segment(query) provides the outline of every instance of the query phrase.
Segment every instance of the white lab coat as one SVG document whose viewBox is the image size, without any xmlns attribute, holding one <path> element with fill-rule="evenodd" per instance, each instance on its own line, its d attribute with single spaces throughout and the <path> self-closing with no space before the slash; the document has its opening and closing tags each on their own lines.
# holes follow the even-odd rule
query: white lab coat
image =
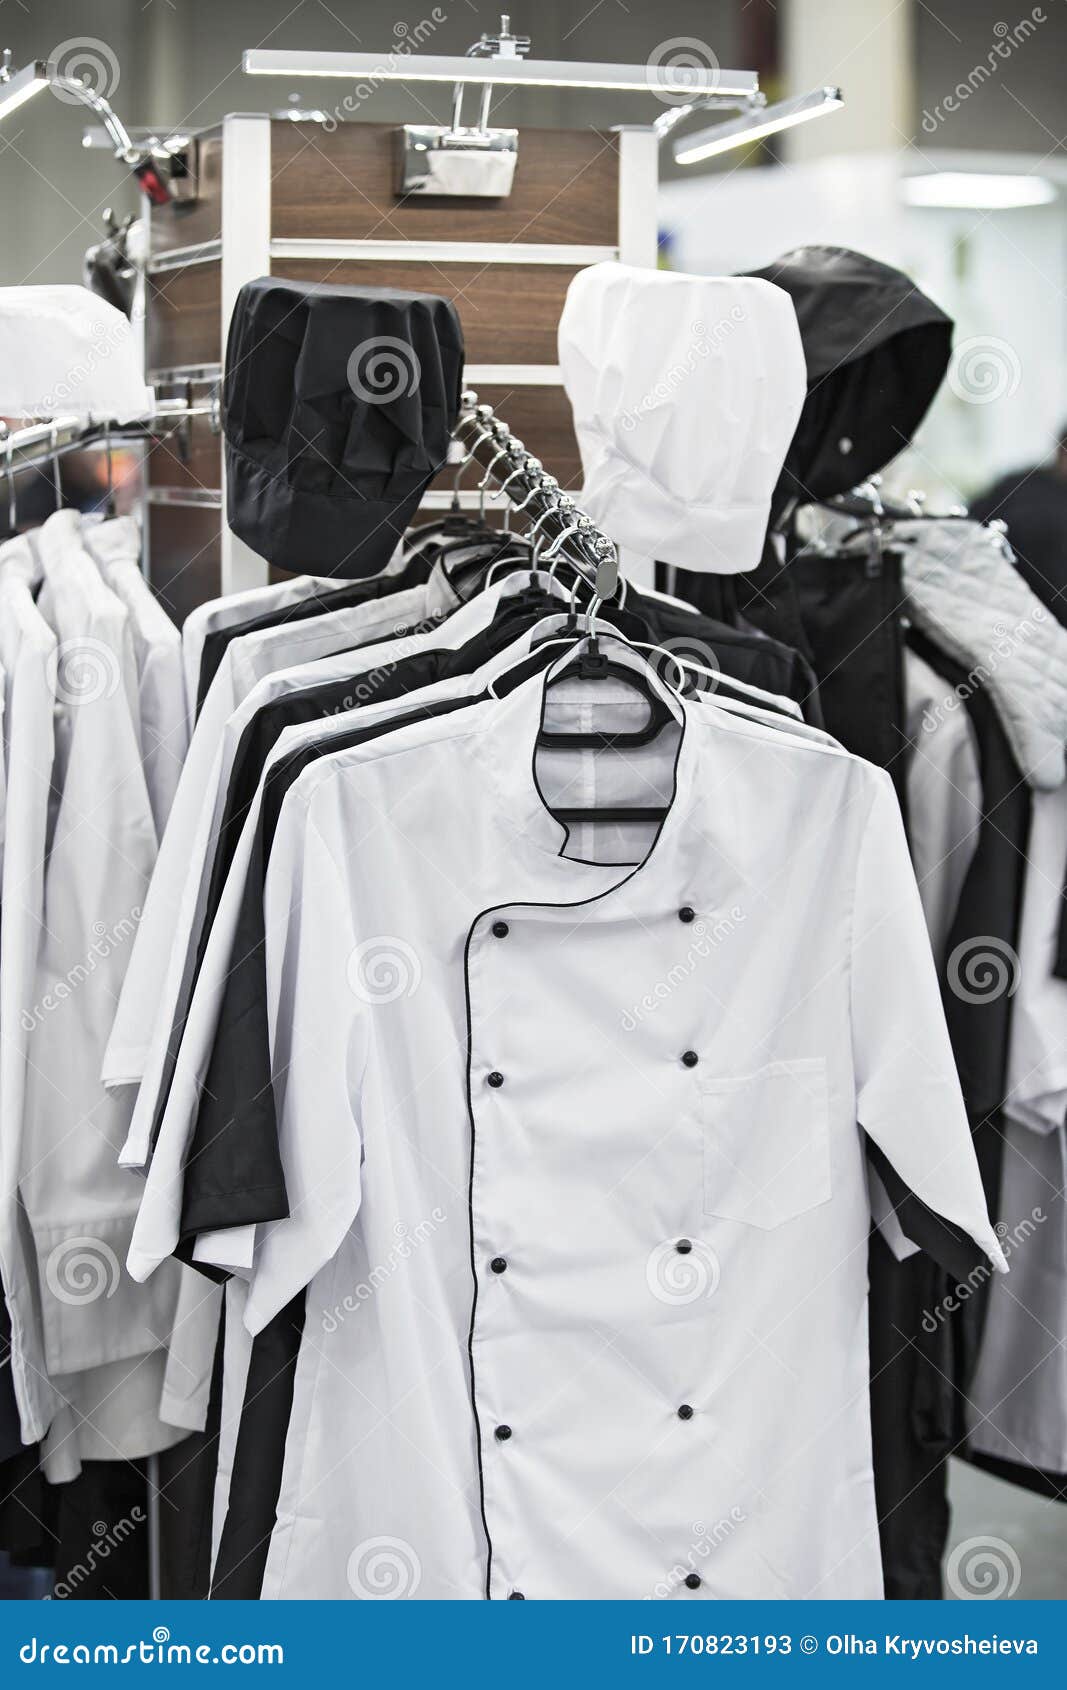
<svg viewBox="0 0 1067 1690">
<path fill-rule="evenodd" d="M 7 802 L 0 928 L 0 1271 L 12 1321 L 12 1372 L 24 1440 L 32 1443 L 44 1433 L 59 1403 L 46 1374 L 40 1321 L 37 1264 L 20 1214 L 19 1175 L 22 1166 L 28 1048 L 33 1024 L 37 958 L 42 939 L 43 881 L 54 748 L 55 638 L 33 601 L 31 586 L 38 570 L 28 541 L 20 537 L 0 547 L 0 656 L 5 672 L 4 746 L 7 775 Z"/>
<path fill-rule="evenodd" d="M 57 803 L 45 870 L 43 930 L 31 986 L 21 1007 L 30 1024 L 18 1184 L 36 1261 L 44 1368 L 78 1416 L 89 1413 L 97 1433 L 115 1445 L 132 1420 L 119 1412 L 120 1393 L 102 1392 L 94 1371 L 162 1352 L 170 1330 L 178 1288 L 177 1263 L 148 1294 L 122 1270 L 139 1198 L 138 1186 L 116 1165 L 133 1100 L 104 1091 L 99 1078 L 102 1055 L 156 852 L 155 828 L 136 734 L 137 674 L 127 610 L 103 580 L 62 514 L 39 529 L 33 541 L 45 577 L 38 603 L 56 636 L 55 684 L 60 715 L 52 784 Z M 102 1403 L 114 1416 L 110 1433 L 96 1418 Z"/>
</svg>

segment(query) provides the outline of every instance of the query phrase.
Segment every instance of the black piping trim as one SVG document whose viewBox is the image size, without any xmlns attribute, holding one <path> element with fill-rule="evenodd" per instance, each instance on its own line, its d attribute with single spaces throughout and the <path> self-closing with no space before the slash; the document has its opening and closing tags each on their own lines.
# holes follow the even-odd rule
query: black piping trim
<svg viewBox="0 0 1067 1690">
<path fill-rule="evenodd" d="M 487 1547 L 485 1597 L 491 1601 L 493 1545 L 486 1512 L 482 1427 L 477 1406 L 476 1374 L 473 1351 L 479 1283 L 474 1237 L 473 1193 L 476 1149 L 476 1133 L 472 1089 L 473 1029 L 469 971 L 470 947 L 476 928 L 486 917 L 500 911 L 548 909 L 567 910 L 589 906 L 615 894 L 646 867 L 655 850 L 664 826 L 678 795 L 678 768 L 689 720 L 683 707 L 678 722 L 680 732 L 674 760 L 672 800 L 644 859 L 619 880 L 601 892 L 573 902 L 505 902 L 482 909 L 471 921 L 464 947 L 464 991 L 467 1025 L 467 1097 L 470 1140 L 468 1191 L 468 1209 L 471 1267 L 473 1288 L 467 1348 L 471 1391 L 471 1407 L 475 1425 L 479 1488 L 479 1505 Z M 533 785 L 548 816 L 553 817 L 537 778 L 536 760 L 539 747 L 536 735 L 531 748 L 531 776 Z M 564 836 L 557 856 L 563 859 L 569 832 L 561 827 Z M 541 723 L 545 713 L 547 688 L 542 688 Z"/>
</svg>

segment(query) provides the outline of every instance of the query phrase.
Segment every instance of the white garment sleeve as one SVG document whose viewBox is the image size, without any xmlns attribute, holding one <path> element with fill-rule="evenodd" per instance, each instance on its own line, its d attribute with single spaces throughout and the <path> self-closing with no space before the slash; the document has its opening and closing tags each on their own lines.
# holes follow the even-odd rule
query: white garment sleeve
<svg viewBox="0 0 1067 1690">
<path fill-rule="evenodd" d="M 896 796 L 889 778 L 883 771 L 871 769 L 874 794 L 860 846 L 856 873 L 852 941 L 852 1032 L 858 1120 L 910 1189 L 931 1209 L 971 1237 L 1001 1272 L 1008 1268 L 989 1218 L 942 1006 L 931 949 Z"/>
<path fill-rule="evenodd" d="M 288 1219 L 259 1226 L 244 1324 L 255 1334 L 333 1257 L 357 1215 L 360 1203 L 362 1142 L 358 1109 L 369 1047 L 369 1015 L 352 985 L 351 960 L 357 944 L 350 889 L 300 790 L 309 770 L 286 799 L 271 855 L 265 895 L 266 963 L 272 1063 L 281 1155 L 290 1207 Z M 334 821 L 336 784 L 324 790 L 318 816 Z"/>
</svg>

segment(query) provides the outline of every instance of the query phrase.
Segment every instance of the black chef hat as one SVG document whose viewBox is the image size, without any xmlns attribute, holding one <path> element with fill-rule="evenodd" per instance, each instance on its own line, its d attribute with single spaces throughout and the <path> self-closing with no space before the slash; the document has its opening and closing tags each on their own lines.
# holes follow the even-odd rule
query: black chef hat
<svg viewBox="0 0 1067 1690">
<path fill-rule="evenodd" d="M 302 573 L 360 579 L 384 569 L 429 483 L 445 463 L 459 408 L 463 362 L 463 333 L 453 305 L 433 295 L 264 277 L 244 285 L 235 304 L 227 344 L 223 408 L 227 477 L 227 519 L 231 530 L 273 565 Z"/>
<path fill-rule="evenodd" d="M 778 514 L 793 496 L 805 503 L 843 493 L 888 464 L 912 439 L 943 379 L 951 354 L 953 323 L 902 271 L 850 249 L 811 245 L 793 250 L 754 273 L 788 292 L 795 307 L 808 374 L 808 393 L 771 509 Z"/>
</svg>

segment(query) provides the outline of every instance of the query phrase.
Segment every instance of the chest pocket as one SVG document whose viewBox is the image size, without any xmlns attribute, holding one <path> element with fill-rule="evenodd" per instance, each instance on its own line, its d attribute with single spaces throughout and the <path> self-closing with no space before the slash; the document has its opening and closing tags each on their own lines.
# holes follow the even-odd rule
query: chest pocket
<svg viewBox="0 0 1067 1690">
<path fill-rule="evenodd" d="M 821 1058 L 771 1062 L 745 1077 L 698 1080 L 703 1141 L 703 1204 L 705 1213 L 769 1230 L 830 1199 L 831 1191 L 827 1063 Z"/>
</svg>

